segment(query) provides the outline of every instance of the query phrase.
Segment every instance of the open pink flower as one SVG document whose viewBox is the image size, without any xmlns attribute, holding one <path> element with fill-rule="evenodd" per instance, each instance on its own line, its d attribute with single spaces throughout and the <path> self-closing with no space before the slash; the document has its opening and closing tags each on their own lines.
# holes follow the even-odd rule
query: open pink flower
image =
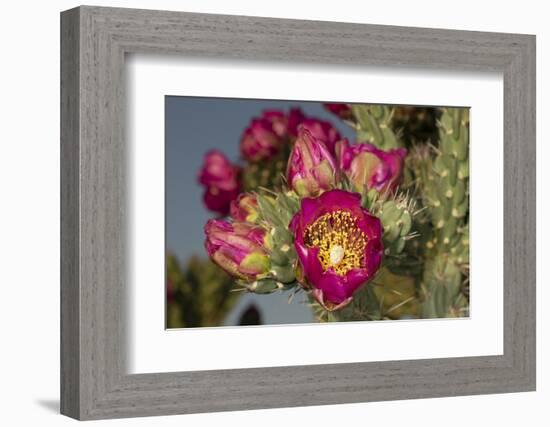
<svg viewBox="0 0 550 427">
<path fill-rule="evenodd" d="M 336 155 L 341 171 L 346 174 L 354 186 L 355 190 L 361 192 L 365 189 L 375 189 L 380 192 L 390 191 L 394 191 L 399 184 L 402 177 L 403 166 L 407 151 L 405 148 L 394 149 L 387 151 L 381 150 L 371 144 L 365 143 L 349 144 L 348 140 L 344 139 L 336 144 Z"/>
<path fill-rule="evenodd" d="M 270 267 L 269 255 L 264 245 L 265 237 L 265 230 L 252 224 L 241 222 L 230 222 L 226 220 L 212 219 L 206 223 L 204 230 L 206 236 L 205 247 L 211 259 L 226 272 L 237 278 L 250 281 L 254 280 L 260 275 L 267 273 Z"/>
<path fill-rule="evenodd" d="M 311 289 L 314 297 L 324 308 L 331 311 L 342 308 L 351 302 L 354 293 L 374 276 L 380 266 L 383 252 L 381 221 L 360 206 L 360 194 L 337 190 L 330 190 L 315 198 L 304 198 L 301 202 L 301 208 L 291 221 L 290 228 L 294 234 L 294 242 L 300 265 L 303 286 Z"/>
<path fill-rule="evenodd" d="M 300 197 L 316 196 L 325 191 L 334 188 L 338 171 L 335 160 L 323 142 L 314 137 L 311 131 L 307 128 L 300 126 L 297 139 L 290 155 L 287 168 L 287 181 Z"/>
<path fill-rule="evenodd" d="M 230 203 L 240 194 L 239 168 L 231 163 L 224 154 L 217 150 L 211 150 L 205 155 L 202 167 L 199 172 L 198 180 L 204 187 L 204 192 L 203 199 L 205 206 L 210 210 L 225 215 L 229 213 Z"/>
</svg>

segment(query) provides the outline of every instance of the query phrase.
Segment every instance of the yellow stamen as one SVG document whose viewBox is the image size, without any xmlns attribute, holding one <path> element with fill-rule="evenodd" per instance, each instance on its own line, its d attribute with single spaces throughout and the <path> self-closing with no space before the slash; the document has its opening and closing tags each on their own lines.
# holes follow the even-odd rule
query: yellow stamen
<svg viewBox="0 0 550 427">
<path fill-rule="evenodd" d="M 368 240 L 364 232 L 357 227 L 357 219 L 350 212 L 342 211 L 335 211 L 321 216 L 306 228 L 304 239 L 307 246 L 319 248 L 318 257 L 324 272 L 331 268 L 334 272 L 340 275 L 344 275 L 352 269 L 364 267 L 364 254 L 366 246 Z"/>
</svg>

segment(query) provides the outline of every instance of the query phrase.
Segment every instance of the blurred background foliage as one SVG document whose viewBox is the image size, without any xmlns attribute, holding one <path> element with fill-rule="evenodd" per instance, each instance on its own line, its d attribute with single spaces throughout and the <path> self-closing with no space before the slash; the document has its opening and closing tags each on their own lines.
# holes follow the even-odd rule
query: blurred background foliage
<svg viewBox="0 0 550 427">
<path fill-rule="evenodd" d="M 218 326 L 222 324 L 224 319 L 235 304 L 240 294 L 234 291 L 234 280 L 207 258 L 192 257 L 182 267 L 174 255 L 168 254 L 166 258 L 167 281 L 166 286 L 167 297 L 166 316 L 167 328 L 199 327 Z"/>
<path fill-rule="evenodd" d="M 438 131 L 437 122 L 441 114 L 440 110 L 432 107 L 410 106 L 396 106 L 393 111 L 393 115 L 390 125 L 393 131 L 400 134 L 401 139 L 406 147 L 411 147 L 414 143 L 429 142 L 433 144 L 437 144 L 438 138 Z"/>
</svg>

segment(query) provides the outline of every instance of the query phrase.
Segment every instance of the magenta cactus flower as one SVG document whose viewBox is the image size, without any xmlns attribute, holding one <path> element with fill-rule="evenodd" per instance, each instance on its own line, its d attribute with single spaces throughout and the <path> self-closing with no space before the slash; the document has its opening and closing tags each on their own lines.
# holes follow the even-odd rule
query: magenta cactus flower
<svg viewBox="0 0 550 427">
<path fill-rule="evenodd" d="M 260 276 L 269 272 L 270 264 L 268 252 L 265 246 L 265 230 L 252 224 L 241 222 L 230 222 L 226 220 L 212 219 L 206 223 L 204 230 L 206 236 L 205 245 L 206 251 L 212 260 L 221 268 L 234 277 L 249 281 L 255 280 Z"/>
<path fill-rule="evenodd" d="M 330 311 L 341 309 L 352 301 L 353 295 L 360 287 L 371 279 L 380 267 L 383 251 L 381 221 L 360 205 L 360 194 L 338 190 L 332 190 L 324 193 L 319 198 L 304 198 L 301 202 L 301 208 L 291 221 L 290 228 L 294 234 L 294 242 L 300 265 L 301 284 L 311 290 L 314 297 L 324 308 Z"/>
<path fill-rule="evenodd" d="M 325 103 L 324 105 L 325 109 L 337 116 L 343 120 L 349 120 L 353 119 L 353 113 L 349 104 L 343 103 Z"/>
<path fill-rule="evenodd" d="M 340 170 L 345 173 L 352 183 L 356 191 L 362 192 L 364 188 L 371 189 L 375 189 L 380 192 L 395 191 L 401 180 L 404 162 L 407 152 L 405 148 L 394 149 L 387 151 L 379 149 L 372 144 L 364 143 L 359 143 L 350 145 L 346 138 L 336 144 L 336 155 Z"/>
<path fill-rule="evenodd" d="M 230 214 L 232 218 L 236 221 L 244 222 L 248 222 L 252 223 L 256 221 L 258 217 L 258 204 L 257 199 L 255 195 L 251 193 L 241 193 L 238 198 L 232 201 L 230 207 Z"/>
<path fill-rule="evenodd" d="M 301 124 L 303 127 L 307 128 L 316 139 L 322 141 L 326 146 L 333 155 L 334 153 L 335 145 L 341 138 L 341 136 L 337 129 L 333 127 L 331 123 L 326 121 L 310 118 L 309 118 L 302 121 Z"/>
<path fill-rule="evenodd" d="M 336 129 L 328 122 L 313 118 L 306 117 L 300 108 L 291 108 L 287 115 L 282 110 L 265 110 L 260 118 L 254 118 L 250 123 L 243 133 L 240 145 L 241 153 L 244 159 L 251 162 L 256 162 L 269 159 L 278 154 L 284 145 L 295 140 L 298 135 L 298 130 L 300 126 L 304 126 L 308 128 L 316 138 L 324 142 L 332 153 L 334 152 L 334 145 L 340 139 L 340 135 Z"/>
<path fill-rule="evenodd" d="M 203 200 L 205 205 L 209 210 L 225 215 L 229 214 L 230 203 L 240 194 L 240 181 L 239 179 L 240 169 L 229 161 L 222 152 L 215 150 L 211 150 L 205 155 L 201 169 L 199 170 L 198 181 L 204 188 Z"/>
<path fill-rule="evenodd" d="M 262 118 L 268 121 L 271 125 L 272 130 L 278 137 L 283 138 L 287 136 L 288 122 L 288 118 L 286 114 L 282 111 L 278 110 L 264 110 L 262 114 Z"/>
<path fill-rule="evenodd" d="M 278 134 L 274 131 L 272 122 L 265 118 L 254 118 L 241 136 L 240 149 L 242 155 L 246 160 L 254 162 L 270 159 L 280 151 L 282 145 L 282 141 Z"/>
<path fill-rule="evenodd" d="M 298 132 L 298 137 L 289 158 L 287 169 L 287 180 L 289 184 L 300 197 L 316 197 L 324 191 L 329 190 L 335 187 L 338 172 L 338 168 L 335 160 L 323 142 L 315 138 L 310 130 L 301 126 Z"/>
</svg>

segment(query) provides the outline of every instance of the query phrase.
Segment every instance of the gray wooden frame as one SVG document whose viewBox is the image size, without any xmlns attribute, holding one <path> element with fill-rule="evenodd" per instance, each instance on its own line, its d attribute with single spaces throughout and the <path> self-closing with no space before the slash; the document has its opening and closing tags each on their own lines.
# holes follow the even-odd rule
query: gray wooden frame
<svg viewBox="0 0 550 427">
<path fill-rule="evenodd" d="M 171 12 L 89 7 L 84 6 L 61 13 L 61 413 L 79 419 L 94 419 L 329 404 L 535 390 L 535 36 L 475 32 Z M 128 375 L 125 370 L 125 283 L 126 271 L 124 93 L 124 57 L 131 52 L 166 53 L 197 57 L 236 58 L 303 62 L 324 64 L 413 66 L 455 70 L 486 70 L 504 73 L 504 354 L 500 356 L 456 358 L 209 371 Z"/>
</svg>

